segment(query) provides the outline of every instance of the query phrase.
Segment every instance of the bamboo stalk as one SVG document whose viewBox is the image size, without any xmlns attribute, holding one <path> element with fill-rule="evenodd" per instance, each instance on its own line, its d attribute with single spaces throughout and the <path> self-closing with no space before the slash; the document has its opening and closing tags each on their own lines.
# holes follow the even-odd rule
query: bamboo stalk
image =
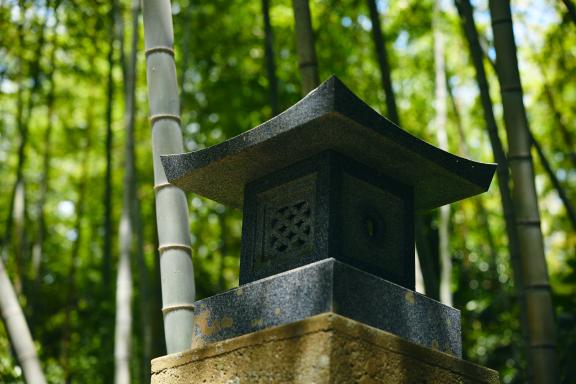
<svg viewBox="0 0 576 384">
<path fill-rule="evenodd" d="M 273 39 L 273 35 L 269 13 L 269 0 L 262 0 L 262 10 L 265 35 L 265 53 L 269 92 L 269 100 L 273 116 L 277 115 L 279 111 L 278 102 L 278 83 L 276 75 L 276 69 L 274 56 Z"/>
<path fill-rule="evenodd" d="M 419 261 L 415 264 L 416 272 L 416 276 L 420 276 L 423 280 L 421 290 L 431 297 L 437 299 L 439 298 L 439 286 L 438 278 L 434 264 L 435 255 L 433 254 L 429 239 L 434 234 L 427 226 L 431 221 L 426 222 L 425 218 L 420 214 L 418 214 L 415 223 L 415 234 L 417 251 L 415 256 Z M 384 35 L 380 26 L 380 21 L 376 5 L 374 0 L 368 0 L 368 5 L 373 28 L 373 34 L 374 46 L 379 66 L 382 84 L 385 94 L 388 117 L 396 124 L 401 125 L 391 78 L 391 69 L 385 44 Z"/>
<path fill-rule="evenodd" d="M 54 80 L 55 64 L 55 57 L 56 47 L 54 46 L 50 55 L 51 70 L 48 76 L 49 89 L 46 102 L 47 110 L 47 125 L 45 129 L 43 137 L 44 149 L 42 160 L 42 172 L 40 180 L 40 196 L 37 203 L 37 209 L 39 213 L 38 220 L 38 232 L 36 241 L 34 245 L 32 261 L 33 269 L 32 277 L 36 282 L 39 278 L 41 269 L 41 263 L 43 252 L 44 240 L 46 232 L 45 211 L 45 206 L 48 189 L 52 149 L 51 146 L 53 125 L 55 93 L 56 85 Z"/>
<path fill-rule="evenodd" d="M 154 176 L 156 196 L 156 207 L 159 244 L 165 336 L 168 354 L 190 349 L 192 337 L 193 306 L 195 294 L 193 267 L 191 255 L 187 200 L 183 191 L 168 183 L 160 161 L 160 154 L 183 153 L 183 146 L 180 126 L 178 89 L 173 51 L 173 31 L 170 0 L 143 0 L 143 8 L 145 35 L 145 44 L 147 52 L 147 71 L 148 93 L 152 125 L 152 133 Z"/>
<path fill-rule="evenodd" d="M 132 164 L 133 170 L 133 186 L 130 190 L 131 195 L 133 230 L 135 242 L 133 243 L 138 275 L 139 309 L 142 348 L 141 348 L 140 377 L 142 383 L 150 383 L 152 351 L 152 317 L 150 311 L 152 307 L 150 292 L 150 281 L 148 268 L 145 261 L 144 244 L 145 240 L 143 230 L 141 209 L 140 206 L 140 198 L 138 192 L 138 173 L 135 165 L 137 162 L 136 153 L 134 150 L 134 137 L 133 137 L 131 146 L 134 159 Z M 132 136 L 136 135 L 136 127 L 135 123 L 136 115 L 135 90 L 137 83 L 137 67 L 139 32 L 139 20 L 141 9 L 140 0 L 132 0 L 132 44 L 130 68 L 133 87 L 131 87 L 132 93 L 132 105 L 131 124 L 134 126 L 132 130 Z"/>
<path fill-rule="evenodd" d="M 135 181 L 134 195 L 132 200 L 134 205 L 134 214 L 135 252 L 137 265 L 139 296 L 139 311 L 141 327 L 141 337 L 142 343 L 141 360 L 142 360 L 140 368 L 142 383 L 150 383 L 153 340 L 153 316 L 157 313 L 151 314 L 151 308 L 153 308 L 153 295 L 151 295 L 149 272 L 145 259 L 144 246 L 144 237 L 139 197 L 137 192 L 138 182 Z M 158 307 L 162 306 L 159 303 Z"/>
<path fill-rule="evenodd" d="M 446 131 L 447 117 L 447 93 L 445 59 L 445 49 L 444 36 L 441 29 L 442 21 L 442 12 L 440 0 L 435 1 L 433 20 L 434 56 L 435 74 L 435 113 L 434 128 L 439 147 L 444 150 L 448 151 L 448 136 Z M 445 304 L 451 306 L 453 305 L 453 300 L 451 288 L 452 278 L 452 263 L 450 249 L 450 234 L 449 229 L 450 223 L 451 209 L 450 205 L 445 205 L 440 208 L 438 225 L 440 270 L 440 301 Z"/>
<path fill-rule="evenodd" d="M 14 288 L 7 274 L 2 258 L 0 258 L 0 312 L 8 334 L 15 351 L 25 377 L 27 383 L 32 384 L 44 384 L 46 381 L 40 365 L 30 331 L 27 325 L 22 309 L 19 304 Z"/>
<path fill-rule="evenodd" d="M 16 282 L 17 290 L 20 292 L 23 288 L 20 282 L 21 275 L 24 277 L 22 265 L 26 257 L 25 253 L 27 252 L 26 235 L 27 231 L 26 224 L 26 212 L 27 202 L 25 190 L 26 188 L 26 182 L 23 172 L 27 158 L 26 153 L 27 142 L 29 141 L 30 123 L 35 105 L 36 98 L 41 89 L 41 59 L 46 48 L 45 39 L 45 35 L 48 17 L 45 16 L 40 27 L 38 41 L 36 47 L 36 55 L 30 66 L 30 74 L 32 78 L 32 84 L 27 101 L 26 108 L 21 119 L 19 128 L 21 135 L 21 142 L 19 146 L 19 150 L 17 170 L 17 180 L 15 184 L 14 194 L 14 216 L 13 218 L 16 230 L 16 238 L 14 242 L 14 254 L 18 270 Z M 47 13 L 52 10 L 52 1 L 47 1 L 45 8 Z"/>
<path fill-rule="evenodd" d="M 389 63 L 387 50 L 386 48 L 384 35 L 381 27 L 379 15 L 375 0 L 367 0 L 372 26 L 372 35 L 380 70 L 382 86 L 384 90 L 386 102 L 388 118 L 396 124 L 399 124 L 399 118 L 391 78 L 391 69 Z"/>
<path fill-rule="evenodd" d="M 315 48 L 315 43 L 308 0 L 292 0 L 295 23 L 296 40 L 299 59 L 299 66 L 301 78 L 301 89 L 303 97 L 319 85 L 319 80 L 318 67 Z"/>
<path fill-rule="evenodd" d="M 39 30 L 37 43 L 35 47 L 37 54 L 31 63 L 29 73 L 32 80 L 32 86 L 24 106 L 24 80 L 19 84 L 17 94 L 17 116 L 16 120 L 18 131 L 20 135 L 20 142 L 18 146 L 18 160 L 16 170 L 16 178 L 10 195 L 9 206 L 7 212 L 6 227 L 3 239 L 0 239 L 0 246 L 10 247 L 13 249 L 16 271 L 14 286 L 18 294 L 23 291 L 23 281 L 24 271 L 23 264 L 27 250 L 26 237 L 27 232 L 26 223 L 26 200 L 24 170 L 27 158 L 26 151 L 28 144 L 31 118 L 37 94 L 41 91 L 41 60 L 45 46 L 45 33 L 48 17 L 44 17 Z M 25 50 L 24 27 L 25 2 L 19 1 L 18 5 L 23 18 L 18 24 L 17 28 L 18 44 L 21 52 Z M 47 1 L 45 10 L 49 11 L 52 7 L 52 1 Z M 24 63 L 22 52 L 19 58 L 21 68 Z M 14 228 L 16 235 L 13 239 Z"/>
<path fill-rule="evenodd" d="M 124 175 L 123 204 L 119 229 L 120 256 L 118 266 L 116 290 L 116 318 L 114 351 L 115 363 L 115 384 L 130 384 L 130 363 L 132 355 L 132 296 L 133 284 L 131 266 L 131 261 L 134 250 L 133 236 L 134 232 L 135 184 L 134 134 L 135 118 L 135 93 L 137 64 L 139 0 L 134 0 L 132 4 L 132 35 L 130 61 L 126 65 L 124 52 L 120 55 L 125 77 L 125 122 Z"/>
<path fill-rule="evenodd" d="M 19 304 L 15 290 L 7 274 L 2 257 L 0 257 L 0 313 L 11 342 L 27 382 L 33 384 L 42 384 L 46 381 L 39 362 L 33 340 L 22 309 Z M 32 64 L 31 73 L 32 71 L 33 85 L 29 97 L 27 107 L 27 116 L 24 117 L 23 87 L 21 83 L 18 89 L 18 102 L 17 123 L 21 136 L 21 140 L 18 151 L 18 157 L 17 174 L 13 192 L 11 196 L 5 235 L 6 247 L 11 242 L 11 225 L 13 218 L 13 210 L 21 199 L 22 220 L 24 216 L 24 200 L 23 191 L 24 187 L 23 172 L 25 157 L 25 149 L 28 136 L 28 125 L 33 105 L 33 94 L 40 89 L 40 51 L 38 56 Z M 44 49 L 44 32 L 48 18 L 44 18 L 41 28 L 38 44 L 38 50 Z M 23 50 L 23 32 L 24 20 L 18 24 L 18 32 L 20 47 Z M 23 233 L 19 234 L 20 246 L 15 253 L 22 255 L 23 245 Z M 19 2 L 22 16 L 24 13 L 23 2 Z M 50 0 L 46 5 L 47 10 L 52 6 Z M 19 267 L 19 261 L 17 260 L 16 266 Z M 21 231 L 24 232 L 23 222 Z M 20 273 L 18 269 L 18 279 Z"/>
<path fill-rule="evenodd" d="M 497 169 L 497 179 L 501 200 L 502 208 L 504 215 L 506 235 L 508 240 L 508 249 L 513 272 L 514 287 L 520 309 L 521 325 L 523 337 L 526 342 L 524 348 L 528 348 L 527 308 L 525 302 L 523 283 L 522 262 L 520 255 L 518 234 L 515 227 L 516 219 L 516 214 L 510 190 L 510 180 L 508 159 L 506 155 L 498 132 L 498 128 L 494 114 L 488 81 L 483 61 L 484 57 L 473 15 L 473 9 L 469 0 L 456 0 L 455 3 L 461 18 L 464 32 L 469 45 L 470 53 L 475 70 L 476 81 L 478 85 L 485 123 L 495 160 L 498 164 Z"/>
<path fill-rule="evenodd" d="M 521 270 L 518 251 L 518 238 L 515 229 L 515 213 L 509 188 L 510 180 L 508 166 L 508 161 L 498 132 L 498 128 L 494 114 L 490 94 L 489 85 L 483 61 L 483 54 L 473 16 L 472 8 L 469 0 L 456 0 L 456 5 L 462 19 L 464 31 L 468 42 L 473 63 L 483 109 L 484 118 L 495 161 L 498 163 L 497 172 L 498 187 L 501 195 L 501 199 L 504 215 L 506 232 L 508 239 L 510 257 L 513 267 L 515 285 L 518 291 L 519 298 L 521 298 L 522 281 Z"/>
<path fill-rule="evenodd" d="M 37 48 L 40 52 L 30 66 L 29 74 L 32 78 L 32 86 L 25 106 L 24 94 L 25 84 L 24 78 L 20 79 L 17 92 L 17 99 L 16 124 L 20 137 L 17 154 L 16 177 L 10 195 L 4 234 L 2 241 L 3 253 L 7 254 L 10 247 L 13 252 L 14 264 L 15 268 L 14 287 L 19 295 L 23 290 L 23 272 L 24 253 L 26 248 L 24 240 L 25 230 L 24 226 L 25 212 L 25 189 L 24 170 L 27 158 L 26 153 L 29 136 L 29 124 L 35 93 L 39 90 L 40 78 L 40 62 L 41 52 L 44 48 L 44 34 L 46 22 L 45 17 L 40 30 Z M 23 54 L 26 44 L 24 36 L 25 16 L 26 10 L 24 1 L 19 1 L 18 5 L 20 9 L 21 19 L 17 25 L 17 31 L 19 50 L 18 63 L 19 67 L 24 67 L 25 59 Z M 14 237 L 14 229 L 16 234 Z"/>
<path fill-rule="evenodd" d="M 114 87 L 113 70 L 115 65 L 114 54 L 114 46 L 117 36 L 115 30 L 118 14 L 118 7 L 117 0 L 112 0 L 109 15 L 109 27 L 108 31 L 109 37 L 109 46 L 107 58 L 108 64 L 108 70 L 107 79 L 105 123 L 106 127 L 105 152 L 106 163 L 105 180 L 105 188 L 103 201 L 104 207 L 104 219 L 103 262 L 103 277 L 105 290 L 109 289 L 110 285 L 112 250 L 112 168 L 113 134 L 112 125 L 114 101 Z"/>
<path fill-rule="evenodd" d="M 132 237 L 132 224 L 130 214 L 127 209 L 123 209 L 120 224 L 120 256 L 118 266 L 116 289 L 116 311 L 114 352 L 115 368 L 114 383 L 119 384 L 130 383 L 130 368 L 132 337 L 132 308 L 131 304 L 132 294 L 131 249 Z M 125 197 L 124 204 L 130 205 L 131 194 L 124 192 Z"/>
<path fill-rule="evenodd" d="M 74 322 L 72 316 L 73 310 L 77 308 L 77 300 L 78 296 L 76 280 L 76 275 L 78 270 L 79 258 L 81 247 L 85 234 L 82 225 L 86 208 L 86 201 L 90 177 L 89 167 L 91 158 L 93 110 L 93 101 L 91 98 L 88 102 L 88 107 L 86 120 L 85 141 L 81 153 L 81 174 L 78 186 L 78 197 L 75 204 L 76 216 L 74 225 L 74 229 L 76 236 L 71 252 L 67 278 L 66 305 L 64 311 L 64 321 L 62 343 L 62 354 L 61 359 L 65 380 L 67 383 L 71 381 L 74 374 L 71 369 L 70 358 L 71 360 L 71 354 L 75 349 L 73 345 Z"/>
<path fill-rule="evenodd" d="M 429 241 L 430 237 L 436 235 L 428 228 L 430 221 L 425 219 L 422 214 L 418 214 L 415 223 L 415 234 L 417 251 L 415 257 L 419 259 L 415 266 L 417 276 L 421 276 L 423 281 L 423 287 L 422 291 L 432 298 L 439 299 L 439 280 L 434 266 L 435 262 L 435 256 Z M 373 27 L 372 34 L 381 77 L 382 85 L 385 94 L 388 117 L 396 124 L 401 125 L 391 78 L 391 67 L 388 60 L 388 56 L 385 44 L 384 34 L 381 28 L 379 16 L 376 4 L 374 0 L 368 0 L 368 6 Z"/>
<path fill-rule="evenodd" d="M 477 196 L 475 199 L 476 210 L 478 214 L 479 227 L 484 230 L 487 248 L 490 255 L 490 268 L 493 281 L 496 285 L 499 285 L 497 266 L 498 263 L 496 245 L 488 217 L 488 212 L 483 202 L 482 196 Z M 446 86 L 451 106 L 454 113 L 459 142 L 460 151 L 464 157 L 470 158 L 470 151 L 466 141 L 460 109 L 454 96 L 451 84 L 447 75 L 446 77 Z"/>
<path fill-rule="evenodd" d="M 440 300 L 440 277 L 438 265 L 439 257 L 438 253 L 439 249 L 435 245 L 434 239 L 439 235 L 433 231 L 431 226 L 432 222 L 432 216 L 433 212 L 416 213 L 415 222 L 415 236 L 417 252 L 422 275 L 424 282 L 425 291 L 426 295 L 436 300 Z"/>
<path fill-rule="evenodd" d="M 49 189 L 52 153 L 52 139 L 54 124 L 54 106 L 56 98 L 56 84 L 54 77 L 56 70 L 56 57 L 58 37 L 57 30 L 59 23 L 58 9 L 61 2 L 59 0 L 55 2 L 53 11 L 55 22 L 52 28 L 53 33 L 52 46 L 49 57 L 49 71 L 47 75 L 47 81 L 49 85 L 49 89 L 46 98 L 46 102 L 47 114 L 46 118 L 47 122 L 43 137 L 44 149 L 42 156 L 42 172 L 39 183 L 40 189 L 36 209 L 38 213 L 38 226 L 35 240 L 32 251 L 32 277 L 33 283 L 30 298 L 30 306 L 33 310 L 34 316 L 31 320 L 32 327 L 34 327 L 36 314 L 41 312 L 42 308 L 41 304 L 41 300 L 38 300 L 41 281 L 43 259 L 45 256 L 44 246 L 47 230 L 46 226 L 45 207 Z"/>
<path fill-rule="evenodd" d="M 547 268 L 544 251 L 544 243 L 541 229 L 537 195 L 534 180 L 534 173 L 530 149 L 530 132 L 523 100 L 523 94 L 518 66 L 509 0 L 490 0 L 489 4 L 497 58 L 497 72 L 499 81 L 509 145 L 509 153 L 510 165 L 513 182 L 513 197 L 516 210 L 516 230 L 518 234 L 520 255 L 522 259 L 522 270 L 528 327 L 528 364 L 531 368 L 531 376 L 528 381 L 536 383 L 558 383 L 558 367 L 556 349 L 556 329 Z"/>
</svg>

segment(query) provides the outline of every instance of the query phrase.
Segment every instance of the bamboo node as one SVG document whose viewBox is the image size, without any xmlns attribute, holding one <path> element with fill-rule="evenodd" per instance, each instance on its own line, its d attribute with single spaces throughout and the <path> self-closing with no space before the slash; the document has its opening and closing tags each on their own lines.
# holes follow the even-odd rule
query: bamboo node
<svg viewBox="0 0 576 384">
<path fill-rule="evenodd" d="M 179 115 L 169 114 L 157 114 L 149 116 L 149 119 L 152 125 L 157 121 L 164 119 L 172 120 L 177 122 L 179 124 L 181 123 L 181 119 Z"/>
<path fill-rule="evenodd" d="M 192 253 L 192 249 L 190 245 L 184 244 L 179 244 L 176 243 L 172 244 L 167 244 L 159 246 L 158 250 L 160 254 L 161 254 L 166 251 L 172 249 L 178 249 L 187 251 L 190 255 Z"/>
<path fill-rule="evenodd" d="M 548 283 L 535 283 L 533 284 L 525 284 L 523 288 L 526 290 L 550 290 L 550 284 Z"/>
<path fill-rule="evenodd" d="M 175 55 L 173 48 L 165 46 L 156 46 L 158 47 L 153 47 L 145 50 L 145 55 L 147 58 L 150 54 L 157 53 L 166 53 L 174 57 Z"/>
<path fill-rule="evenodd" d="M 168 182 L 164 182 L 164 183 L 155 184 L 153 188 L 155 192 L 157 192 L 162 189 L 166 187 L 173 186 L 175 186 Z"/>
<path fill-rule="evenodd" d="M 21 312 L 19 308 L 14 306 L 2 311 L 1 312 L 2 317 L 7 318 L 9 318 L 15 315 L 19 315 Z"/>
<path fill-rule="evenodd" d="M 530 344 L 530 348 L 549 349 L 554 349 L 558 346 L 555 343 L 551 342 L 547 343 L 536 343 Z"/>
<path fill-rule="evenodd" d="M 35 351 L 26 351 L 21 354 L 17 354 L 18 359 L 21 361 L 25 361 L 29 359 L 34 359 L 36 358 L 36 354 Z"/>
<path fill-rule="evenodd" d="M 512 23 L 512 18 L 510 17 L 504 17 L 500 18 L 494 18 L 491 23 L 493 27 L 494 26 L 499 24 L 508 23 Z"/>
<path fill-rule="evenodd" d="M 188 309 L 194 311 L 196 305 L 187 303 L 182 303 L 180 304 L 175 304 L 163 307 L 162 312 L 164 315 L 170 312 L 181 309 Z"/>
</svg>

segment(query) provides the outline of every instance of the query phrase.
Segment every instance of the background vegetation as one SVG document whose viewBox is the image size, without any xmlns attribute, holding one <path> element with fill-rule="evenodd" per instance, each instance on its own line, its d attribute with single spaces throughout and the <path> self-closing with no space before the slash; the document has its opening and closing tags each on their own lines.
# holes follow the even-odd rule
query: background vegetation
<svg viewBox="0 0 576 384">
<path fill-rule="evenodd" d="M 119 255 L 118 229 L 122 207 L 124 164 L 125 75 L 132 36 L 130 2 L 47 0 L 30 1 L 0 0 L 0 217 L 1 255 L 24 310 L 49 382 L 110 382 L 114 374 L 115 278 Z M 272 116 L 266 69 L 261 1 L 219 0 L 204 1 L 172 0 L 177 68 L 181 89 L 183 135 L 187 151 L 213 145 L 264 122 Z M 453 266 L 451 283 L 454 306 L 462 311 L 464 358 L 500 371 L 504 383 L 521 382 L 526 365 L 498 188 L 496 182 L 484 196 L 454 204 L 450 213 L 450 247 Z M 514 24 L 526 105 L 531 128 L 572 205 L 576 200 L 576 138 L 576 19 L 571 19 L 564 2 L 552 0 L 518 0 L 513 3 Z M 141 220 L 135 242 L 142 246 L 143 258 L 134 257 L 132 381 L 146 381 L 149 356 L 164 355 L 152 177 L 151 142 L 147 107 L 143 42 L 140 37 L 137 60 L 135 146 L 136 188 Z M 435 2 L 431 0 L 377 1 L 387 48 L 402 129 L 437 145 L 434 127 L 435 74 L 432 26 Z M 372 38 L 367 2 L 358 0 L 312 0 L 310 4 L 321 80 L 335 73 L 367 103 L 386 115 L 386 104 Z M 543 232 L 558 329 L 561 377 L 565 383 L 576 382 L 576 232 L 552 183 L 534 153 Z M 448 105 L 448 150 L 482 161 L 493 160 L 468 47 L 454 3 L 447 1 L 442 4 L 440 29 L 445 39 L 447 81 L 454 98 Z M 196 196 L 189 196 L 192 243 L 198 299 L 238 285 L 241 213 Z M 291 1 L 272 0 L 270 7 L 280 111 L 301 98 Z M 13 383 L 24 381 L 4 328 L 0 326 L 0 382 Z M 477 24 L 485 50 L 493 60 L 494 53 L 487 1 L 473 1 Z M 501 137 L 505 140 L 498 82 L 493 68 L 486 66 Z M 438 214 L 429 213 L 430 240 L 437 238 Z M 486 223 L 480 216 L 478 201 L 486 208 Z M 487 226 L 493 235 L 493 242 L 486 239 Z"/>
</svg>

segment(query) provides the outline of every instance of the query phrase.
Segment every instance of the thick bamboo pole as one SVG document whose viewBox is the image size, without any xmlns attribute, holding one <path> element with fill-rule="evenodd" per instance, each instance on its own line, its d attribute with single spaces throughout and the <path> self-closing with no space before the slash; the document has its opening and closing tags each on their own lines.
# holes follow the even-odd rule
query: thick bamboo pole
<svg viewBox="0 0 576 384">
<path fill-rule="evenodd" d="M 18 302 L 16 294 L 7 274 L 2 258 L 0 258 L 0 313 L 22 369 L 27 383 L 32 384 L 44 384 L 46 381 L 40 365 L 29 329 L 22 310 Z"/>
<path fill-rule="evenodd" d="M 530 151 L 531 145 L 529 126 L 523 100 L 523 94 L 518 66 L 509 0 L 490 0 L 489 4 L 497 59 L 497 73 L 499 81 L 509 145 L 509 158 L 513 184 L 513 198 L 516 211 L 516 230 L 518 235 L 527 315 L 528 337 L 528 364 L 531 368 L 531 376 L 527 381 L 537 383 L 558 383 L 555 323 L 542 234 L 541 230 L 537 194 L 535 186 L 533 165 Z"/>
<path fill-rule="evenodd" d="M 154 177 L 156 196 L 156 210 L 159 245 L 164 323 L 167 352 L 174 353 L 190 348 L 192 337 L 192 323 L 195 295 L 194 276 L 191 254 L 187 199 L 183 191 L 168 183 L 160 161 L 160 154 L 183 153 L 183 146 L 180 126 L 178 89 L 173 47 L 173 31 L 170 0 L 143 0 L 143 9 L 147 66 L 147 78 L 152 130 Z"/>
<path fill-rule="evenodd" d="M 301 79 L 302 96 L 307 94 L 319 85 L 319 80 L 318 67 L 315 48 L 315 43 L 308 0 L 292 0 L 295 23 L 295 29 Z"/>
</svg>

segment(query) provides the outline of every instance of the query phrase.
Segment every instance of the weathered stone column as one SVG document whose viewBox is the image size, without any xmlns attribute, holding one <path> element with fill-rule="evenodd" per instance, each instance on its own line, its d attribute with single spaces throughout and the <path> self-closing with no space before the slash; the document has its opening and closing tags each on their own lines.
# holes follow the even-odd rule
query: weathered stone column
<svg viewBox="0 0 576 384">
<path fill-rule="evenodd" d="M 152 383 L 452 383 L 497 383 L 498 373 L 461 360 L 462 349 L 459 311 L 414 292 L 414 210 L 435 208 L 485 191 L 490 183 L 496 166 L 466 160 L 443 151 L 413 137 L 378 114 L 359 99 L 336 78 L 332 77 L 288 110 L 258 127 L 213 147 L 188 154 L 164 156 L 162 160 L 169 181 L 182 188 L 231 206 L 243 207 L 244 215 L 240 278 L 240 287 L 196 302 L 191 351 L 155 359 L 152 364 Z"/>
</svg>

